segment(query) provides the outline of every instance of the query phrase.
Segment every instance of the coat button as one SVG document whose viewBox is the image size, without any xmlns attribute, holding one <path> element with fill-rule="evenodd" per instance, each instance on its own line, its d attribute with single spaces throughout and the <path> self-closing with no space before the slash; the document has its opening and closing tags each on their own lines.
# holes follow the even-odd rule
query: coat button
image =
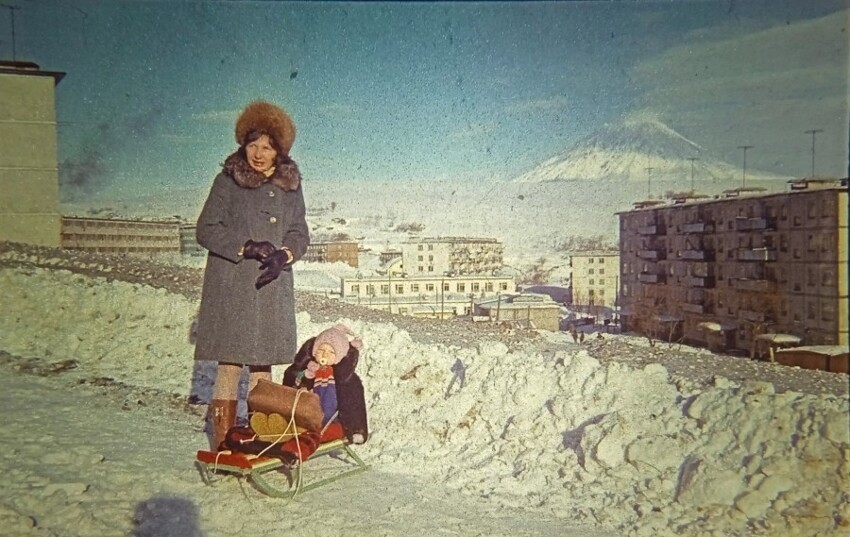
<svg viewBox="0 0 850 537">
<path fill-rule="evenodd" d="M 277 218 L 273 216 L 269 218 L 269 222 L 273 224 L 275 224 L 277 222 Z"/>
<path fill-rule="evenodd" d="M 269 197 L 275 197 L 275 195 L 274 191 L 269 191 L 268 194 Z"/>
</svg>

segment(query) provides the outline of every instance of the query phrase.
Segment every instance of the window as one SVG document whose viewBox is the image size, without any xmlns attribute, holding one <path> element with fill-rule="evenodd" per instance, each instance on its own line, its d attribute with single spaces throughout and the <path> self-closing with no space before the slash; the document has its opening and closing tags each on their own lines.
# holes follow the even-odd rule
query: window
<svg viewBox="0 0 850 537">
<path fill-rule="evenodd" d="M 431 264 L 429 267 L 428 265 L 428 272 L 434 272 L 434 268 Z"/>
<path fill-rule="evenodd" d="M 807 318 L 811 320 L 816 318 L 817 310 L 816 303 L 814 302 L 808 302 L 807 305 Z"/>
<path fill-rule="evenodd" d="M 433 245 L 431 244 L 428 245 L 428 250 L 431 251 L 433 250 Z"/>
<path fill-rule="evenodd" d="M 424 267 L 421 265 L 419 266 L 418 267 L 418 272 L 422 272 L 424 271 Z"/>
<path fill-rule="evenodd" d="M 605 284 L 605 280 L 604 278 L 600 278 L 599 281 L 599 285 L 603 285 Z"/>
<path fill-rule="evenodd" d="M 411 284 L 411 292 L 414 293 L 418 293 L 420 289 L 420 287 L 418 283 L 415 283 Z"/>
<path fill-rule="evenodd" d="M 598 289 L 598 294 L 600 297 L 604 296 L 605 292 L 604 289 L 600 289 L 599 291 Z"/>
<path fill-rule="evenodd" d="M 442 287 L 444 292 L 449 292 L 450 290 L 450 284 L 444 282 Z"/>
<path fill-rule="evenodd" d="M 420 251 L 424 251 L 422 250 L 424 249 L 422 244 L 419 244 L 417 248 L 419 252 Z"/>
<path fill-rule="evenodd" d="M 815 218 L 816 216 L 816 205 L 814 200 L 808 202 L 807 207 L 807 215 L 809 219 Z"/>
<path fill-rule="evenodd" d="M 423 257 L 424 257 L 423 255 L 419 255 L 417 259 L 417 260 L 421 262 L 422 260 L 423 262 Z"/>
<path fill-rule="evenodd" d="M 599 258 L 598 261 L 600 263 L 604 263 L 605 261 L 605 259 L 603 258 Z"/>
<path fill-rule="evenodd" d="M 594 262 L 594 258 L 589 258 L 588 262 L 589 264 L 593 264 Z"/>
<path fill-rule="evenodd" d="M 589 280 L 589 285 L 593 285 L 595 284 L 595 280 L 592 278 L 590 279 Z"/>
<path fill-rule="evenodd" d="M 605 269 L 601 268 L 600 268 L 598 273 L 599 275 L 603 275 L 605 271 Z"/>
<path fill-rule="evenodd" d="M 396 284 L 395 286 L 395 290 L 396 294 L 403 294 L 404 292 L 404 285 L 402 284 Z"/>
<path fill-rule="evenodd" d="M 360 285 L 358 284 L 353 284 L 351 287 L 351 293 L 355 294 L 359 294 L 360 290 Z"/>
<path fill-rule="evenodd" d="M 431 262 L 433 262 L 433 255 L 429 255 L 428 257 L 428 261 Z"/>
<path fill-rule="evenodd" d="M 485 285 L 485 292 L 492 292 L 494 289 L 493 282 L 486 282 Z"/>
<path fill-rule="evenodd" d="M 374 285 L 370 284 L 367 284 L 366 287 L 366 291 L 367 295 L 373 296 L 375 293 Z"/>
<path fill-rule="evenodd" d="M 480 290 L 480 283 L 476 282 L 473 282 L 471 285 L 471 290 L 474 292 L 479 292 Z"/>
<path fill-rule="evenodd" d="M 505 291 L 508 289 L 508 285 L 507 282 L 501 282 L 499 285 L 499 287 L 501 291 Z"/>
<path fill-rule="evenodd" d="M 827 300 L 821 303 L 821 321 L 831 321 L 835 320 L 835 302 Z"/>
<path fill-rule="evenodd" d="M 436 285 L 428 283 L 430 284 L 426 284 L 426 290 L 427 292 L 431 292 L 435 291 L 435 286 Z"/>
<path fill-rule="evenodd" d="M 390 288 L 389 284 L 382 284 L 380 287 L 380 294 L 385 295 L 389 294 Z"/>
<path fill-rule="evenodd" d="M 465 283 L 458 283 L 456 286 L 457 292 L 465 292 Z"/>
<path fill-rule="evenodd" d="M 593 268 L 589 269 L 588 268 L 588 273 L 589 275 L 593 275 L 595 273 Z"/>
</svg>

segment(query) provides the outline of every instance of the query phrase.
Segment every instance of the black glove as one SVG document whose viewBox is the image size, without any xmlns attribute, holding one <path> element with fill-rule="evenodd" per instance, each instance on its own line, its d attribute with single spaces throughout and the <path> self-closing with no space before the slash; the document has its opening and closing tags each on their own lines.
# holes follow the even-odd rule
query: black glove
<svg viewBox="0 0 850 537">
<path fill-rule="evenodd" d="M 257 290 L 278 278 L 283 270 L 291 270 L 291 264 L 289 260 L 289 256 L 287 251 L 281 249 L 274 252 L 263 260 L 260 268 L 265 270 L 257 279 L 255 285 Z"/>
<path fill-rule="evenodd" d="M 262 261 L 269 256 L 273 254 L 276 250 L 275 246 L 271 243 L 267 241 L 263 241 L 257 242 L 249 239 L 243 246 L 243 258 L 248 259 L 254 259 L 260 261 Z"/>
</svg>

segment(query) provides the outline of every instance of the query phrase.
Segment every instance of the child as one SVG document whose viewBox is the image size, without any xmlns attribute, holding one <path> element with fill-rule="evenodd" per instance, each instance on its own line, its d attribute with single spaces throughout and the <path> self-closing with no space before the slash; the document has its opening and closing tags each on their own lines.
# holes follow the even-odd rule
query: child
<svg viewBox="0 0 850 537">
<path fill-rule="evenodd" d="M 283 384 L 291 387 L 310 389 L 319 396 L 324 417 L 323 426 L 337 422 L 341 425 L 345 435 L 353 444 L 363 444 L 368 438 L 367 417 L 364 390 L 361 380 L 355 372 L 362 341 L 354 336 L 350 329 L 340 323 L 305 341 L 296 355 L 293 363 L 284 373 Z"/>
</svg>

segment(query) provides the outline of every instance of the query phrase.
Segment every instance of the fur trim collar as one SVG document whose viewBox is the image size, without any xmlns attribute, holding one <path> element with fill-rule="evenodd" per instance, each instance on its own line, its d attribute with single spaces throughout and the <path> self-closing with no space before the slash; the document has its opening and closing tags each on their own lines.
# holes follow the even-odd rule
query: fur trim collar
<svg viewBox="0 0 850 537">
<path fill-rule="evenodd" d="M 223 168 L 224 172 L 233 179 L 236 184 L 243 188 L 255 189 L 269 182 L 287 191 L 293 191 L 298 189 L 301 179 L 301 174 L 294 160 L 289 159 L 284 163 L 277 166 L 272 176 L 267 177 L 253 169 L 237 151 L 226 158 Z"/>
</svg>

